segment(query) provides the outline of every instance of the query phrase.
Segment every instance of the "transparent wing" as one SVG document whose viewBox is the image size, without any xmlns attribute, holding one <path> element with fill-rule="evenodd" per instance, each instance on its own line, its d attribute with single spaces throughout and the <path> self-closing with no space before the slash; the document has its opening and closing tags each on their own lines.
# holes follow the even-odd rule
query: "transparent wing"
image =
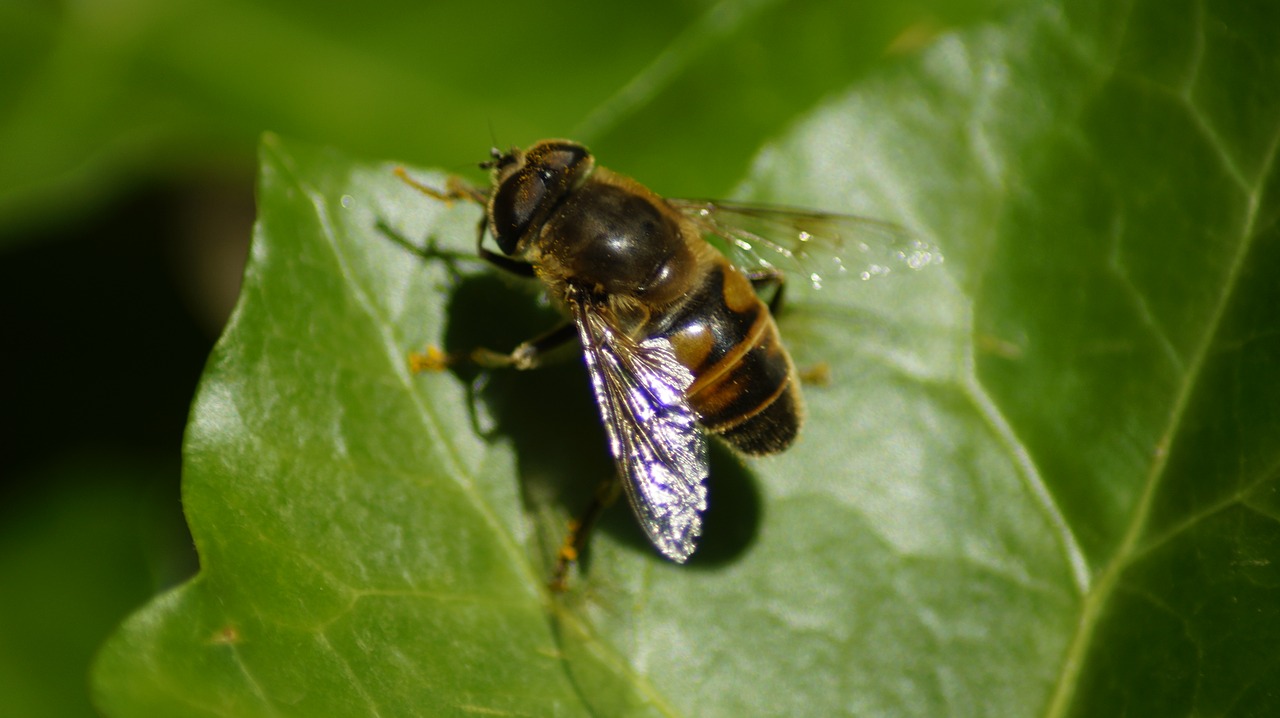
<svg viewBox="0 0 1280 718">
<path fill-rule="evenodd" d="M 706 507 L 707 450 L 705 440 L 696 424 L 696 416 L 684 400 L 684 391 L 694 380 L 689 370 L 677 361 L 667 340 L 653 338 L 638 342 L 616 328 L 601 312 L 570 290 L 567 298 L 581 339 L 595 395 L 630 504 L 652 543 L 667 557 L 683 563 L 694 550 L 701 528 L 701 513 Z"/>
<path fill-rule="evenodd" d="M 705 200 L 668 199 L 669 203 L 700 226 L 737 267 L 747 272 L 775 270 L 806 277 L 817 287 L 825 281 L 847 275 L 867 280 L 906 270 L 918 270 L 943 261 L 941 253 L 934 247 L 914 237 L 898 225 L 868 218 L 775 206 Z"/>
</svg>

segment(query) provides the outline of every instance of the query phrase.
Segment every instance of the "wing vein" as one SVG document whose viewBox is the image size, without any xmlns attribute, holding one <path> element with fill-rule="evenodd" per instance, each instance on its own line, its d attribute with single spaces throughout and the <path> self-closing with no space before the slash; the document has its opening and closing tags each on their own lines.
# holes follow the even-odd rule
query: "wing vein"
<svg viewBox="0 0 1280 718">
<path fill-rule="evenodd" d="M 610 441 L 610 448 L 631 507 L 652 543 L 666 556 L 681 563 L 692 553 L 701 530 L 701 513 L 706 507 L 707 450 L 696 416 L 686 401 L 685 392 L 694 380 L 690 370 L 679 363 L 668 340 L 655 337 L 638 342 L 619 326 L 603 300 L 595 300 L 582 290 L 571 286 L 565 296 L 579 333 L 596 400 Z"/>
</svg>

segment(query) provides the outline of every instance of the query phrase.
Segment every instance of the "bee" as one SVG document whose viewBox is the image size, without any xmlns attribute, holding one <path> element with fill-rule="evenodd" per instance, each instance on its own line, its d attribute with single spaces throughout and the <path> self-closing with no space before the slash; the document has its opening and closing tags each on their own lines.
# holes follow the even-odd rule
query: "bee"
<svg viewBox="0 0 1280 718">
<path fill-rule="evenodd" d="M 587 147 L 570 140 L 543 140 L 524 150 L 492 151 L 490 188 L 486 191 L 452 177 L 444 192 L 419 184 L 398 168 L 400 178 L 439 201 L 469 200 L 485 207 L 476 243 L 479 256 L 502 269 L 538 279 L 570 321 L 506 354 L 478 348 L 468 358 L 488 367 L 536 368 L 547 351 L 576 338 L 580 343 L 617 472 L 570 530 L 558 557 L 551 585 L 563 589 L 566 573 L 582 551 L 591 525 L 621 486 L 640 525 L 659 552 L 683 564 L 696 548 L 707 503 L 708 449 L 705 434 L 715 435 L 742 455 L 759 456 L 783 452 L 797 440 L 805 414 L 796 367 L 783 343 L 772 313 L 781 301 L 784 275 L 778 264 L 803 269 L 815 283 L 821 278 L 804 265 L 808 245 L 820 237 L 839 240 L 868 227 L 890 241 L 856 246 L 860 252 L 885 253 L 908 265 L 932 261 L 926 245 L 900 246 L 901 232 L 887 224 L 847 216 L 752 205 L 664 198 L 632 179 L 598 165 Z M 438 368 L 445 362 L 438 353 L 416 366 Z M 771 285 L 775 288 L 770 307 L 756 291 Z M 489 235 L 501 253 L 483 246 Z M 834 254 L 835 269 L 846 271 Z"/>
</svg>

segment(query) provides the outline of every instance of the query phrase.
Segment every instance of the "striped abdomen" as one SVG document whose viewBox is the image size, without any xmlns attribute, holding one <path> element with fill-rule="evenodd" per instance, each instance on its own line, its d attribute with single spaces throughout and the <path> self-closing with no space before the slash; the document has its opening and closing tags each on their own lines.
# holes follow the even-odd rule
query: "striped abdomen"
<svg viewBox="0 0 1280 718">
<path fill-rule="evenodd" d="M 696 378 L 685 394 L 688 402 L 698 414 L 700 424 L 709 431 L 719 435 L 743 453 L 755 455 L 781 452 L 793 443 L 801 424 L 802 406 L 793 368 L 767 306 L 758 298 L 749 280 L 725 262 L 718 262 L 708 270 L 686 300 L 654 322 L 652 334 L 670 339 L 676 357 Z"/>
</svg>

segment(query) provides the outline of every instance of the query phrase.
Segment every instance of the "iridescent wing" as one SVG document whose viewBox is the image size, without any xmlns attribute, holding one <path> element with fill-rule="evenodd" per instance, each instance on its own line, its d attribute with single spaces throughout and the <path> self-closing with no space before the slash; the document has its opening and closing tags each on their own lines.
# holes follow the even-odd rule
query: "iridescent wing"
<svg viewBox="0 0 1280 718">
<path fill-rule="evenodd" d="M 862 217 L 775 206 L 703 200 L 668 199 L 670 204 L 700 227 L 712 242 L 727 255 L 734 265 L 748 273 L 774 270 L 805 277 L 815 286 L 821 286 L 824 280 L 850 275 L 867 280 L 904 270 L 917 270 L 943 261 L 941 253 L 934 247 L 912 236 L 903 228 L 894 224 Z"/>
<path fill-rule="evenodd" d="M 652 543 L 667 557 L 682 563 L 692 554 L 701 530 L 701 513 L 706 507 L 707 448 L 693 412 L 684 399 L 684 392 L 694 379 L 689 370 L 678 362 L 667 339 L 655 338 L 637 341 L 618 329 L 604 313 L 571 288 L 566 298 L 579 332 L 595 396 L 631 507 Z"/>
</svg>

